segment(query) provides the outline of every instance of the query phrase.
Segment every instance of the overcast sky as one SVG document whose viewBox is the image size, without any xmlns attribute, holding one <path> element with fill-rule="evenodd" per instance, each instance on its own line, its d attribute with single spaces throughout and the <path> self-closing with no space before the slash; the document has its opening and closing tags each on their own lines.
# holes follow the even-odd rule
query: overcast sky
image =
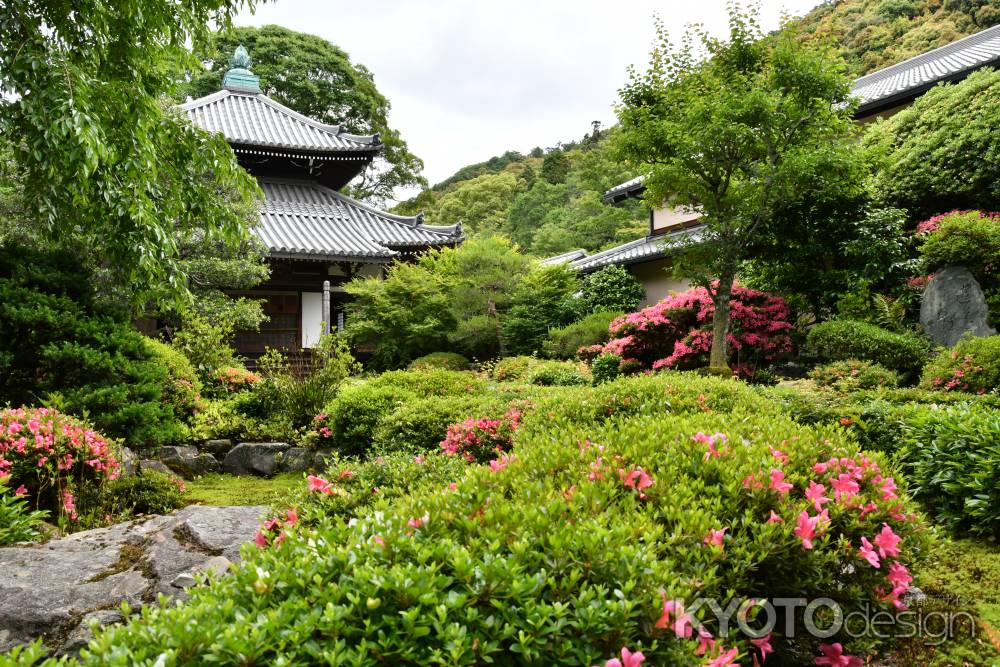
<svg viewBox="0 0 1000 667">
<path fill-rule="evenodd" d="M 393 104 L 389 123 L 400 130 L 411 150 L 425 161 L 425 175 L 432 184 L 445 179 L 461 167 L 513 149 L 521 152 L 583 137 L 594 119 L 608 125 L 614 121 L 613 105 L 629 64 L 645 65 L 653 38 L 652 19 L 654 12 L 662 17 L 673 35 L 680 35 L 688 23 L 697 22 L 722 35 L 726 25 L 725 0 L 355 0 L 275 0 L 237 18 L 238 25 L 276 24 L 323 37 L 347 51 L 354 62 L 366 65 L 374 74 L 377 87 Z M 762 19 L 766 31 L 778 26 L 782 12 L 800 16 L 820 0 L 763 0 Z M 399 192 L 401 199 L 413 193 Z"/>
</svg>

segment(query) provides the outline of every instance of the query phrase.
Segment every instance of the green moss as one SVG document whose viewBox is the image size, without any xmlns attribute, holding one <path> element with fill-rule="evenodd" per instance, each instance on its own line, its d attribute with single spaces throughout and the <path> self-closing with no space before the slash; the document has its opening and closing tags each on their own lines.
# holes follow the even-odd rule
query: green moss
<svg viewBox="0 0 1000 667">
<path fill-rule="evenodd" d="M 187 483 L 187 499 L 190 504 L 229 506 L 246 505 L 268 505 L 275 502 L 298 486 L 304 483 L 302 473 L 283 473 L 270 478 L 265 478 L 219 474 L 206 475 Z"/>
</svg>

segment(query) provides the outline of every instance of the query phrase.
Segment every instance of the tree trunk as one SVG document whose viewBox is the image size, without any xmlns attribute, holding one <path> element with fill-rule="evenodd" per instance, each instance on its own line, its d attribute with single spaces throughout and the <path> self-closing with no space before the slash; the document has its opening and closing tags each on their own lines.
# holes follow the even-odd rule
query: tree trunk
<svg viewBox="0 0 1000 667">
<path fill-rule="evenodd" d="M 728 269 L 723 271 L 713 297 L 713 302 L 715 307 L 713 321 L 713 336 L 710 354 L 709 370 L 714 373 L 722 375 L 730 375 L 730 370 L 728 363 L 728 336 L 730 320 L 730 303 L 732 292 L 732 285 L 735 278 L 735 271 Z"/>
</svg>

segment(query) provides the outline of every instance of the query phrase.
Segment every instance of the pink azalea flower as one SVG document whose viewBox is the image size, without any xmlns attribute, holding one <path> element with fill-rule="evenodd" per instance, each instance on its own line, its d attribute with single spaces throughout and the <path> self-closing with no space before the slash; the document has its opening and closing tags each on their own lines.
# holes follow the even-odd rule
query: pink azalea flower
<svg viewBox="0 0 1000 667">
<path fill-rule="evenodd" d="M 865 537 L 861 537 L 862 545 L 859 550 L 859 556 L 870 563 L 876 569 L 880 568 L 880 564 L 879 555 L 875 552 L 872 543 Z"/>
<path fill-rule="evenodd" d="M 707 545 L 711 545 L 718 546 L 720 549 L 724 547 L 724 535 L 727 529 L 723 528 L 724 529 L 711 529 L 706 535 L 702 541 Z"/>
<path fill-rule="evenodd" d="M 893 590 L 897 595 L 904 593 L 908 590 L 909 585 L 912 581 L 912 577 L 910 576 L 906 567 L 897 561 L 893 561 L 889 567 L 889 572 L 887 576 L 888 581 L 892 584 Z"/>
<path fill-rule="evenodd" d="M 268 545 L 267 538 L 261 531 L 257 531 L 257 532 L 254 538 L 254 542 L 257 547 L 262 548 L 266 547 Z"/>
<path fill-rule="evenodd" d="M 782 495 L 786 494 L 793 488 L 793 484 L 783 481 L 785 476 L 781 470 L 775 469 L 770 470 L 770 488 Z"/>
<path fill-rule="evenodd" d="M 348 479 L 353 477 L 354 476 L 354 472 L 348 469 L 344 469 L 346 470 L 341 471 L 339 475 L 340 480 L 341 479 Z"/>
<path fill-rule="evenodd" d="M 797 526 L 794 531 L 794 535 L 800 538 L 802 542 L 803 549 L 810 550 L 813 548 L 813 541 L 816 537 L 816 529 L 821 518 L 821 516 L 810 517 L 807 512 L 803 510 L 799 515 L 797 519 Z"/>
<path fill-rule="evenodd" d="M 734 662 L 738 655 L 738 648 L 733 648 L 727 651 L 720 645 L 720 649 L 723 653 L 708 663 L 707 663 L 705 667 L 740 667 Z"/>
<path fill-rule="evenodd" d="M 840 501 L 842 497 L 845 499 L 850 499 L 859 492 L 860 488 L 857 482 L 851 474 L 846 473 L 842 473 L 835 479 L 831 480 L 831 484 L 835 490 L 835 500 Z"/>
<path fill-rule="evenodd" d="M 639 493 L 640 499 L 646 499 L 646 494 L 641 490 L 648 488 L 654 484 L 652 478 L 643 470 L 638 467 L 627 473 L 624 469 L 619 469 L 618 473 L 623 485 L 629 488 L 636 489 Z"/>
<path fill-rule="evenodd" d="M 877 505 L 873 502 L 870 501 L 868 504 L 860 508 L 860 519 L 864 520 L 865 516 L 869 513 L 877 511 L 878 509 Z"/>
<path fill-rule="evenodd" d="M 408 521 L 408 526 L 415 528 L 420 528 L 425 522 L 425 518 L 410 518 Z"/>
<path fill-rule="evenodd" d="M 693 653 L 697 656 L 702 656 L 709 652 L 714 652 L 716 647 L 716 642 L 710 633 L 703 626 L 699 625 L 698 630 L 698 634 L 699 644 Z"/>
<path fill-rule="evenodd" d="M 882 493 L 882 500 L 889 500 L 897 498 L 896 491 L 897 491 L 897 487 L 892 476 L 884 479 L 881 483 L 880 489 Z"/>
<path fill-rule="evenodd" d="M 415 464 L 422 464 L 425 459 L 425 456 L 421 454 L 422 455 L 419 455 L 415 456 L 414 461 Z"/>
<path fill-rule="evenodd" d="M 621 650 L 622 659 L 612 658 L 605 663 L 605 667 L 639 667 L 646 657 L 639 651 L 633 653 L 624 647 Z"/>
<path fill-rule="evenodd" d="M 661 629 L 670 628 L 679 638 L 687 638 L 691 637 L 693 629 L 691 616 L 683 612 L 683 602 L 676 600 L 667 600 L 665 595 L 662 595 L 663 599 L 663 604 L 661 617 L 656 621 L 655 627 Z M 677 616 L 671 622 L 671 614 Z"/>
<path fill-rule="evenodd" d="M 308 490 L 311 492 L 319 492 L 328 495 L 332 494 L 333 490 L 332 485 L 329 481 L 320 477 L 313 475 L 308 475 L 307 479 L 308 483 Z"/>
<path fill-rule="evenodd" d="M 286 513 L 286 517 L 285 522 L 288 525 L 293 525 L 298 522 L 299 518 L 295 509 L 296 508 L 289 508 Z"/>
<path fill-rule="evenodd" d="M 775 652 L 770 642 L 773 633 L 769 633 L 763 637 L 757 638 L 752 638 L 748 641 L 753 645 L 761 652 L 761 662 L 766 661 L 768 654 Z"/>
<path fill-rule="evenodd" d="M 454 482 L 450 483 L 449 483 L 448 487 L 450 491 L 457 491 L 457 484 Z"/>
<path fill-rule="evenodd" d="M 815 474 L 824 474 L 828 468 L 828 464 L 824 462 L 819 462 L 814 464 L 812 468 Z"/>
<path fill-rule="evenodd" d="M 385 548 L 385 542 L 381 535 L 376 535 L 372 538 L 374 542 L 381 547 Z"/>
<path fill-rule="evenodd" d="M 23 496 L 27 494 L 27 490 L 25 486 L 22 484 L 16 489 L 14 493 L 15 497 L 19 497 Z"/>
<path fill-rule="evenodd" d="M 878 549 L 880 556 L 884 558 L 888 556 L 895 557 L 899 555 L 898 545 L 901 538 L 895 534 L 888 524 L 883 523 L 883 527 L 880 533 L 875 537 L 874 542 Z"/>
<path fill-rule="evenodd" d="M 779 523 L 784 522 L 782 518 L 772 510 L 770 512 L 770 516 L 766 523 Z"/>
<path fill-rule="evenodd" d="M 751 474 L 744 478 L 742 482 L 743 487 L 748 490 L 753 489 L 759 489 L 763 488 L 763 484 L 757 479 L 755 475 Z"/>
<path fill-rule="evenodd" d="M 862 663 L 861 658 L 843 654 L 843 647 L 839 642 L 832 644 L 821 644 L 820 649 L 824 656 L 814 658 L 814 663 L 821 666 L 840 667 L 861 667 Z"/>
<path fill-rule="evenodd" d="M 772 446 L 769 446 L 769 449 L 772 456 L 782 464 L 787 464 L 789 460 L 788 455 L 777 449 Z"/>
<path fill-rule="evenodd" d="M 824 495 L 826 488 L 823 484 L 818 484 L 814 481 L 810 481 L 809 486 L 805 493 L 805 497 L 812 502 L 815 509 L 818 512 L 822 510 L 822 505 L 831 501 Z"/>
</svg>

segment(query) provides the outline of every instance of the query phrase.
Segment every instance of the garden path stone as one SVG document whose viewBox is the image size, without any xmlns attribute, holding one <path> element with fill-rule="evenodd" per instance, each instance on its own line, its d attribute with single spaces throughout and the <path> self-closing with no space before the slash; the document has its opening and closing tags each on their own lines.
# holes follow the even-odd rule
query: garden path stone
<svg viewBox="0 0 1000 667">
<path fill-rule="evenodd" d="M 260 506 L 215 507 L 210 506 L 191 506 L 170 515 L 150 517 L 78 533 L 44 543 L 0 548 L 0 653 L 41 636 L 49 647 L 61 653 L 76 651 L 90 639 L 85 621 L 94 618 L 103 624 L 120 620 L 116 610 L 123 601 L 137 609 L 144 603 L 154 602 L 160 592 L 172 598 L 186 598 L 185 590 L 172 584 L 183 574 L 190 576 L 210 568 L 215 574 L 226 571 L 230 563 L 239 561 L 240 545 L 252 540 L 267 509 Z"/>
<path fill-rule="evenodd" d="M 996 331 L 988 325 L 988 306 L 981 288 L 973 275 L 964 266 L 949 266 L 935 273 L 927 285 L 922 296 L 920 312 L 920 322 L 928 336 L 937 344 L 952 348 L 967 332 L 978 337 L 996 335 Z"/>
<path fill-rule="evenodd" d="M 221 466 L 224 472 L 236 475 L 254 475 L 268 477 L 272 476 L 279 470 L 283 454 L 290 449 L 290 445 L 286 443 L 269 442 L 271 443 L 239 443 L 227 454 Z"/>
</svg>

